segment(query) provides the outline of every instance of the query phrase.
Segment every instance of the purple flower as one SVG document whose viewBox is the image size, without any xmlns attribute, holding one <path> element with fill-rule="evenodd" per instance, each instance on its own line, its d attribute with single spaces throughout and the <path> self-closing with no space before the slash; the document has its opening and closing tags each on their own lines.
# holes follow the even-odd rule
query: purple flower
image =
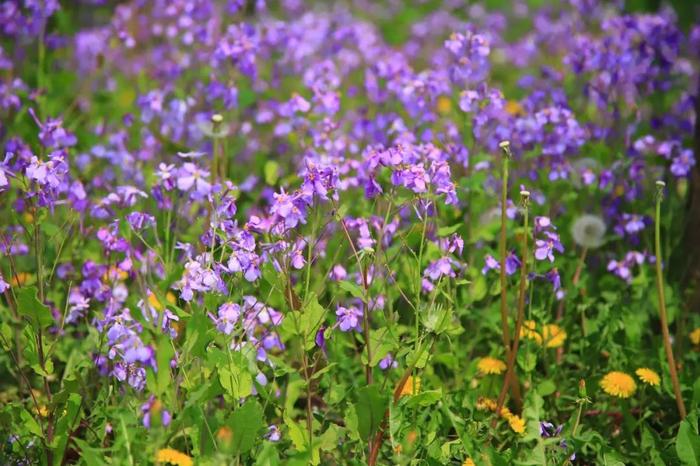
<svg viewBox="0 0 700 466">
<path fill-rule="evenodd" d="M 188 191 L 194 187 L 193 198 L 200 199 L 208 195 L 211 191 L 211 184 L 207 181 L 210 175 L 209 172 L 201 169 L 192 163 L 189 162 L 184 164 L 178 172 L 177 185 L 178 189 L 182 191 Z"/>
<path fill-rule="evenodd" d="M 482 269 L 482 274 L 486 275 L 489 271 L 493 270 L 497 270 L 496 271 L 500 270 L 500 264 L 492 255 L 489 255 L 485 256 L 485 264 L 483 268 Z"/>
<path fill-rule="evenodd" d="M 0 293 L 3 293 L 10 288 L 10 286 L 4 279 L 1 273 L 0 275 Z"/>
<path fill-rule="evenodd" d="M 386 370 L 390 368 L 396 368 L 398 367 L 398 363 L 394 358 L 391 352 L 389 352 L 385 357 L 381 359 L 379 363 L 379 367 L 383 370 Z"/>
<path fill-rule="evenodd" d="M 151 429 L 153 417 L 154 418 L 159 421 L 160 425 L 165 427 L 169 425 L 172 419 L 170 412 L 166 409 L 164 409 L 161 402 L 152 395 L 151 396 L 148 401 L 141 406 L 141 411 L 143 415 L 143 424 L 147 429 Z"/>
<path fill-rule="evenodd" d="M 552 232 L 545 232 L 546 239 L 537 239 L 535 242 L 535 258 L 538 260 L 543 260 L 547 259 L 551 262 L 555 261 L 553 251 L 556 250 L 561 253 L 565 251 L 559 239 L 559 235 Z"/>
<path fill-rule="evenodd" d="M 236 323 L 239 321 L 241 314 L 241 306 L 235 303 L 228 302 L 221 305 L 218 310 L 218 317 L 210 316 L 215 323 L 217 330 L 227 335 L 232 333 Z"/>
<path fill-rule="evenodd" d="M 354 306 L 350 306 L 349 308 L 338 306 L 336 312 L 337 318 L 337 324 L 343 332 L 354 330 L 360 331 L 360 321 L 362 318 L 363 314 L 362 310 Z"/>
<path fill-rule="evenodd" d="M 270 213 L 279 215 L 284 221 L 285 228 L 294 228 L 300 223 L 306 223 L 305 210 L 302 202 L 300 202 L 297 198 L 286 193 L 283 190 L 279 193 L 274 193 L 274 202 L 270 209 Z"/>
<path fill-rule="evenodd" d="M 678 156 L 674 158 L 670 168 L 672 174 L 677 177 L 684 177 L 688 175 L 691 169 L 695 164 L 695 159 L 692 150 L 688 149 L 684 149 Z"/>
<path fill-rule="evenodd" d="M 127 215 L 126 219 L 130 226 L 135 230 L 141 230 L 155 225 L 155 217 L 149 214 L 144 213 L 135 211 Z"/>
<path fill-rule="evenodd" d="M 280 440 L 281 438 L 281 433 L 279 429 L 275 424 L 268 426 L 268 431 L 265 435 L 265 438 L 272 442 L 276 442 Z"/>
</svg>

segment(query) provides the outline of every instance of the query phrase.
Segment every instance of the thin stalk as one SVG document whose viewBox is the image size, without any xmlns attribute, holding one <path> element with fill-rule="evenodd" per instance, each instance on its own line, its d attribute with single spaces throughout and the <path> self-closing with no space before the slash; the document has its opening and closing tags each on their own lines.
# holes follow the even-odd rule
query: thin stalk
<svg viewBox="0 0 700 466">
<path fill-rule="evenodd" d="M 501 222 L 499 246 L 500 264 L 500 307 L 503 343 L 505 348 L 506 356 L 509 354 L 510 336 L 508 320 L 507 299 L 506 259 L 506 232 L 507 210 L 507 197 L 509 169 L 509 162 L 511 155 L 509 141 L 503 141 L 500 145 L 504 153 L 502 168 L 501 210 Z"/>
<path fill-rule="evenodd" d="M 572 283 L 574 290 L 580 281 L 580 277 L 584 267 L 588 251 L 588 247 L 583 247 L 582 251 L 580 255 L 576 269 L 572 279 Z M 565 299 L 562 299 L 559 304 L 556 316 L 557 323 L 563 319 L 564 313 Z M 585 320 L 585 311 L 582 310 L 580 315 L 581 319 L 581 330 L 584 337 L 586 337 Z M 560 346 L 557 350 L 556 355 L 557 359 L 557 363 L 561 363 L 563 357 L 564 347 Z"/>
<path fill-rule="evenodd" d="M 491 423 L 494 428 L 504 404 L 506 395 L 513 379 L 515 368 L 515 362 L 519 346 L 521 330 L 523 324 L 525 312 L 525 296 L 527 288 L 527 270 L 529 227 L 529 213 L 528 206 L 530 193 L 527 191 L 521 191 L 522 202 L 524 221 L 523 220 L 524 230 L 521 253 L 522 261 L 519 288 L 518 305 L 517 316 L 514 334 L 513 346 L 507 354 L 507 366 L 503 384 L 497 400 L 496 416 Z"/>
<path fill-rule="evenodd" d="M 371 329 L 369 323 L 369 311 L 368 307 L 369 299 L 369 287 L 366 269 L 362 266 L 362 262 L 345 223 L 343 218 L 338 218 L 341 225 L 342 229 L 351 248 L 360 272 L 364 293 L 363 300 L 364 304 L 363 315 L 363 330 L 367 355 L 367 363 L 365 367 L 366 383 L 370 386 L 373 382 L 371 363 L 372 358 L 370 334 Z M 338 209 L 337 204 L 334 203 L 334 209 L 337 213 Z"/>
<path fill-rule="evenodd" d="M 655 261 L 657 291 L 659 303 L 659 309 L 663 338 L 663 342 L 673 386 L 677 407 L 681 420 L 686 417 L 686 410 L 682 396 L 669 333 L 667 312 L 666 308 L 664 290 L 664 284 L 662 270 L 662 264 L 663 258 L 661 248 L 660 217 L 661 211 L 661 203 L 663 199 L 663 191 L 666 184 L 662 181 L 656 181 L 657 190 L 655 218 L 655 249 L 656 263 Z"/>
</svg>

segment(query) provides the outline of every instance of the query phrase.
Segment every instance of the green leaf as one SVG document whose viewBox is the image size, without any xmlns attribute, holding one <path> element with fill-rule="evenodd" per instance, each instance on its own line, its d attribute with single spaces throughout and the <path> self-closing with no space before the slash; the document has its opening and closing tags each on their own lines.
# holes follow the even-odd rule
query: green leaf
<svg viewBox="0 0 700 466">
<path fill-rule="evenodd" d="M 406 401 L 406 406 L 414 407 L 415 406 L 429 406 L 437 402 L 442 399 L 443 394 L 441 389 L 436 390 L 431 390 L 423 391 L 413 396 L 409 397 L 407 403 Z"/>
<path fill-rule="evenodd" d="M 211 339 L 207 332 L 211 327 L 211 321 L 206 316 L 204 312 L 195 312 L 189 320 L 187 324 L 186 341 L 185 345 L 189 348 L 189 352 L 192 356 L 199 357 L 204 357 L 206 353 L 206 348 Z"/>
<path fill-rule="evenodd" d="M 234 365 L 218 368 L 219 381 L 226 392 L 235 400 L 249 396 L 252 392 L 252 377 L 248 371 Z"/>
<path fill-rule="evenodd" d="M 377 431 L 384 416 L 388 405 L 388 398 L 386 394 L 382 393 L 377 385 L 370 385 L 362 388 L 358 390 L 358 400 L 355 405 L 355 411 L 357 415 L 358 423 L 358 431 L 362 439 L 366 440 Z"/>
<path fill-rule="evenodd" d="M 37 328 L 45 328 L 55 323 L 54 320 L 48 307 L 41 303 L 37 297 L 37 288 L 33 286 L 22 288 L 16 292 L 18 310 L 20 314 L 27 316 Z"/>
<path fill-rule="evenodd" d="M 455 225 L 451 226 L 440 227 L 438 230 L 438 234 L 440 237 L 444 237 L 449 236 L 457 231 L 463 224 L 460 223 Z"/>
<path fill-rule="evenodd" d="M 298 451 L 302 452 L 308 450 L 308 437 L 305 433 L 300 424 L 295 421 L 289 417 L 285 412 L 284 418 L 284 422 L 288 429 L 288 434 L 294 446 Z"/>
<path fill-rule="evenodd" d="M 538 394 L 543 397 L 550 395 L 556 391 L 556 385 L 552 379 L 546 379 L 538 384 L 537 389 Z"/>
<path fill-rule="evenodd" d="M 60 464 L 60 459 L 62 458 L 70 436 L 73 430 L 76 426 L 79 419 L 79 410 L 81 403 L 81 396 L 76 393 L 71 393 L 69 397 L 62 415 L 56 424 L 55 436 L 51 445 L 54 449 L 55 457 L 58 462 L 55 464 Z"/>
<path fill-rule="evenodd" d="M 232 449 L 234 453 L 245 453 L 252 449 L 259 436 L 258 434 L 264 426 L 263 413 L 262 409 L 257 401 L 250 399 L 233 413 L 230 419 L 229 424 L 233 433 L 232 444 Z"/>
<path fill-rule="evenodd" d="M 322 324 L 325 316 L 325 310 L 318 302 L 315 294 L 312 294 L 311 297 L 306 306 L 302 309 L 300 319 L 300 329 L 305 340 L 305 349 L 309 350 L 313 348 L 315 344 L 315 336 Z"/>
<path fill-rule="evenodd" d="M 156 358 L 158 371 L 156 376 L 157 394 L 162 395 L 168 388 L 172 378 L 171 371 L 170 362 L 174 354 L 174 350 L 170 338 L 167 336 L 163 335 L 159 338 L 156 354 Z"/>
<path fill-rule="evenodd" d="M 264 166 L 264 177 L 266 184 L 271 185 L 275 185 L 279 178 L 279 165 L 276 161 L 272 160 L 268 160 Z"/>
<path fill-rule="evenodd" d="M 360 299 L 364 299 L 364 293 L 361 287 L 354 283 L 349 281 L 339 281 L 338 284 L 340 288 L 349 293 L 354 297 Z"/>
<path fill-rule="evenodd" d="M 680 460 L 686 465 L 696 466 L 700 464 L 700 437 L 687 418 L 680 425 L 679 431 L 676 440 L 676 451 Z"/>
</svg>

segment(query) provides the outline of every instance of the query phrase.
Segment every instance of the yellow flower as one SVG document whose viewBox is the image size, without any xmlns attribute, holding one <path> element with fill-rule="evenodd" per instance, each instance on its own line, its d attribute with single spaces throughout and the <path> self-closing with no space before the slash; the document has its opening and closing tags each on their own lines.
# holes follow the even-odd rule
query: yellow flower
<svg viewBox="0 0 700 466">
<path fill-rule="evenodd" d="M 632 377 L 625 373 L 617 371 L 612 371 L 604 376 L 600 383 L 601 387 L 607 394 L 621 398 L 628 398 L 636 391 L 636 385 Z"/>
<path fill-rule="evenodd" d="M 506 112 L 507 112 L 511 115 L 522 115 L 525 113 L 523 108 L 520 103 L 514 100 L 508 100 L 506 103 L 505 108 Z"/>
<path fill-rule="evenodd" d="M 225 444 L 229 444 L 233 438 L 233 434 L 230 428 L 226 426 L 221 426 L 217 431 L 216 436 L 219 441 Z"/>
<path fill-rule="evenodd" d="M 507 419 L 510 427 L 515 433 L 522 434 L 525 432 L 525 423 L 523 419 L 519 416 L 515 415 L 510 415 Z"/>
<path fill-rule="evenodd" d="M 490 398 L 485 397 L 481 397 L 477 400 L 476 407 L 478 410 L 482 410 L 495 411 L 497 406 L 497 405 L 496 401 Z"/>
<path fill-rule="evenodd" d="M 437 112 L 443 115 L 449 114 L 452 108 L 452 103 L 449 97 L 445 96 L 439 96 L 437 100 L 437 106 L 436 104 Z"/>
<path fill-rule="evenodd" d="M 166 294 L 166 301 L 171 304 L 176 304 L 176 298 L 174 294 L 172 292 L 168 291 Z"/>
<path fill-rule="evenodd" d="M 400 393 L 400 397 L 417 394 L 420 391 L 421 381 L 420 377 L 409 376 Z"/>
<path fill-rule="evenodd" d="M 648 368 L 638 368 L 635 372 L 641 381 L 649 385 L 655 386 L 659 386 L 660 382 L 660 376 L 654 371 Z"/>
<path fill-rule="evenodd" d="M 158 450 L 156 457 L 156 462 L 169 464 L 177 466 L 192 466 L 193 462 L 192 458 L 186 454 L 171 448 L 167 448 Z"/>
<path fill-rule="evenodd" d="M 691 342 L 695 345 L 700 345 L 700 327 L 699 327 L 695 329 L 690 333 L 690 338 Z"/>
<path fill-rule="evenodd" d="M 523 325 L 520 332 L 521 338 L 524 338 L 534 340 L 538 344 L 542 345 L 542 337 L 536 330 L 536 325 L 535 321 L 529 320 L 523 322 Z"/>
<path fill-rule="evenodd" d="M 562 328 L 555 324 L 549 324 L 544 326 L 542 333 L 543 339 L 547 348 L 556 348 L 562 346 L 567 337 L 567 333 Z"/>
<path fill-rule="evenodd" d="M 11 286 L 16 288 L 22 286 L 29 284 L 34 278 L 32 274 L 25 272 L 20 272 L 12 277 L 11 282 Z"/>
<path fill-rule="evenodd" d="M 477 367 L 479 371 L 483 374 L 499 374 L 503 373 L 506 369 L 506 364 L 502 361 L 498 359 L 490 357 L 484 357 L 478 362 Z"/>
<path fill-rule="evenodd" d="M 153 292 L 149 291 L 148 294 L 148 302 L 151 307 L 157 311 L 161 311 L 163 310 L 163 306 Z"/>
<path fill-rule="evenodd" d="M 102 275 L 103 282 L 125 281 L 128 277 L 128 272 L 122 270 L 116 266 L 113 265 Z"/>
<path fill-rule="evenodd" d="M 467 457 L 464 461 L 462 465 L 463 466 L 476 466 L 475 462 L 469 457 Z"/>
</svg>

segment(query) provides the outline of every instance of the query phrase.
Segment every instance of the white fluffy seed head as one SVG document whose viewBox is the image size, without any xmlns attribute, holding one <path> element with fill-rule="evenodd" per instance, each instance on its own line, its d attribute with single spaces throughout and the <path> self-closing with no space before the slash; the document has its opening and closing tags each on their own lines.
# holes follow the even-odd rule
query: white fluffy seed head
<svg viewBox="0 0 700 466">
<path fill-rule="evenodd" d="M 502 140 L 504 141 L 499 142 L 499 147 L 504 150 L 506 150 L 508 149 L 510 145 L 510 141 L 506 140 Z"/>
<path fill-rule="evenodd" d="M 213 123 L 218 124 L 222 122 L 223 122 L 223 116 L 219 114 L 213 114 L 211 117 L 212 124 Z"/>
<path fill-rule="evenodd" d="M 606 231 L 606 225 L 602 218 L 598 216 L 589 214 L 584 214 L 576 219 L 573 224 L 571 230 L 574 241 L 580 246 L 585 248 L 592 249 L 600 247 L 604 242 L 604 238 Z"/>
<path fill-rule="evenodd" d="M 656 186 L 659 188 L 664 188 L 666 185 L 667 184 L 663 181 L 660 180 L 656 181 Z"/>
</svg>

